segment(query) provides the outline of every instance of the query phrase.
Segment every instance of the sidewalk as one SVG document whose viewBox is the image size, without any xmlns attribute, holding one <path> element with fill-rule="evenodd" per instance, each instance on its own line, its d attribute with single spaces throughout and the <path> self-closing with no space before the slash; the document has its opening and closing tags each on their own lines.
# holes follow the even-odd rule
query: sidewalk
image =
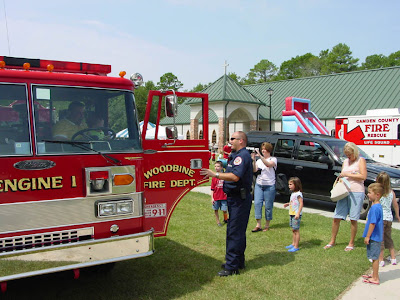
<svg viewBox="0 0 400 300">
<path fill-rule="evenodd" d="M 398 253 L 397 257 L 398 265 L 391 265 L 386 261 L 385 267 L 379 267 L 380 285 L 374 285 L 363 283 L 363 278 L 361 277 L 355 281 L 339 296 L 337 300 L 358 300 L 356 299 L 368 300 L 382 299 L 389 300 L 396 300 L 400 299 L 400 256 Z M 326 211 L 305 207 L 303 207 L 304 212 L 318 214 L 323 216 L 333 218 L 333 212 Z M 208 186 L 200 186 L 193 189 L 194 192 L 199 192 L 207 194 L 211 194 L 210 187 Z M 400 222 L 393 222 L 392 228 L 400 230 Z M 283 208 L 283 203 L 274 203 L 274 207 Z M 367 223 L 363 220 L 359 220 L 360 223 Z"/>
<path fill-rule="evenodd" d="M 363 278 L 359 278 L 348 287 L 338 298 L 338 300 L 355 300 L 359 299 L 366 300 L 375 299 L 396 300 L 400 299 L 400 265 L 390 265 L 385 259 L 386 267 L 380 267 L 379 269 L 380 285 L 375 285 L 363 283 Z M 400 255 L 397 255 L 397 260 L 399 263 Z"/>
</svg>

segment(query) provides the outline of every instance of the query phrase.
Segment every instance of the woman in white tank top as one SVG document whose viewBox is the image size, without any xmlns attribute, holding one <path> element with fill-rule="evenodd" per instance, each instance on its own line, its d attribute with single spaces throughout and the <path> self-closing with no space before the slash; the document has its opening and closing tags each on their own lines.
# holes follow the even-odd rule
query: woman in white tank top
<svg viewBox="0 0 400 300">
<path fill-rule="evenodd" d="M 349 216 L 351 223 L 351 235 L 350 240 L 344 251 L 350 251 L 354 249 L 354 242 L 357 231 L 358 224 L 357 222 L 360 217 L 360 214 L 365 194 L 364 180 L 366 179 L 367 173 L 366 162 L 364 158 L 360 157 L 358 148 L 354 143 L 350 142 L 345 144 L 344 149 L 344 153 L 348 158 L 343 162 L 340 177 L 347 179 L 350 183 L 350 192 L 347 197 L 337 202 L 332 227 L 331 240 L 323 249 L 328 249 L 334 246 L 336 241 L 336 237 L 338 232 L 341 220 L 345 220 L 349 214 Z"/>
<path fill-rule="evenodd" d="M 257 223 L 256 227 L 251 232 L 267 231 L 269 230 L 270 222 L 273 217 L 273 206 L 276 193 L 275 188 L 275 170 L 277 167 L 277 158 L 270 155 L 274 147 L 269 142 L 263 142 L 260 148 L 262 153 L 256 148 L 256 154 L 252 152 L 253 166 L 253 171 L 261 170 L 261 174 L 257 176 L 254 192 L 254 200 L 255 216 Z M 263 203 L 265 203 L 265 214 L 266 224 L 263 230 L 261 227 L 262 209 Z M 256 161 L 255 157 L 257 153 L 260 159 Z"/>
</svg>

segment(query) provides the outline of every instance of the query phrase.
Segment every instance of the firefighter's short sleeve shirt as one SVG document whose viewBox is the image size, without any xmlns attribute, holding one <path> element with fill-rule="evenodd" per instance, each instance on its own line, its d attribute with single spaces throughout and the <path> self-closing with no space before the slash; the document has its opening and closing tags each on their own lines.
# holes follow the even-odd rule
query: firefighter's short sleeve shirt
<svg viewBox="0 0 400 300">
<path fill-rule="evenodd" d="M 253 175 L 252 160 L 250 155 L 246 148 L 243 148 L 238 151 L 231 153 L 226 170 L 226 173 L 233 173 L 241 179 L 237 182 L 231 181 L 224 181 L 224 191 L 232 192 L 236 192 L 242 187 L 246 188 L 247 191 L 250 191 L 252 184 Z"/>
</svg>

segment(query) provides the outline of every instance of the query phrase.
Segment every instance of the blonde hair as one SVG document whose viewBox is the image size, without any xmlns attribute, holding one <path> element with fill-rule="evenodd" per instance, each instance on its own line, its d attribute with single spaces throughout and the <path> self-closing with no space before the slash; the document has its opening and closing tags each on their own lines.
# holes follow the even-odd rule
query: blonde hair
<svg viewBox="0 0 400 300">
<path fill-rule="evenodd" d="M 371 191 L 376 194 L 381 196 L 383 195 L 383 191 L 384 189 L 382 184 L 380 183 L 374 182 L 376 183 L 373 183 L 368 186 L 368 190 Z"/>
<path fill-rule="evenodd" d="M 303 191 L 302 188 L 302 184 L 299 178 L 297 177 L 291 177 L 288 182 L 290 183 L 291 182 L 293 183 L 295 188 L 294 187 L 294 192 L 298 192 L 298 191 L 302 192 Z"/>
<path fill-rule="evenodd" d="M 382 184 L 383 188 L 383 196 L 388 196 L 391 191 L 390 176 L 385 172 L 380 172 L 377 177 L 376 180 L 376 182 Z"/>
<path fill-rule="evenodd" d="M 359 157 L 359 150 L 355 143 L 351 142 L 347 142 L 349 143 L 346 143 L 343 150 L 345 151 L 343 152 L 350 152 L 354 154 L 355 158 L 356 161 Z"/>
</svg>

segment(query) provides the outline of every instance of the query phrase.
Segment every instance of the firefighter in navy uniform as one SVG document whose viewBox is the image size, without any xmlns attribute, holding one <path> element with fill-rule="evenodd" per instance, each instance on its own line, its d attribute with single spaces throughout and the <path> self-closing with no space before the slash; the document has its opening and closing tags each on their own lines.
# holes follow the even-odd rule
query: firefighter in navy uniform
<svg viewBox="0 0 400 300">
<path fill-rule="evenodd" d="M 229 217 L 229 221 L 227 226 L 226 245 L 226 263 L 222 265 L 223 269 L 217 274 L 220 276 L 229 276 L 235 274 L 239 274 L 239 269 L 243 269 L 245 265 L 246 232 L 252 201 L 250 192 L 252 184 L 253 176 L 252 160 L 250 154 L 246 149 L 247 141 L 247 137 L 244 132 L 239 131 L 232 134 L 230 141 L 232 146 L 232 150 L 225 173 L 216 173 L 209 169 L 202 169 L 200 174 L 210 177 L 215 177 L 224 180 L 224 191 L 227 195 Z"/>
</svg>

